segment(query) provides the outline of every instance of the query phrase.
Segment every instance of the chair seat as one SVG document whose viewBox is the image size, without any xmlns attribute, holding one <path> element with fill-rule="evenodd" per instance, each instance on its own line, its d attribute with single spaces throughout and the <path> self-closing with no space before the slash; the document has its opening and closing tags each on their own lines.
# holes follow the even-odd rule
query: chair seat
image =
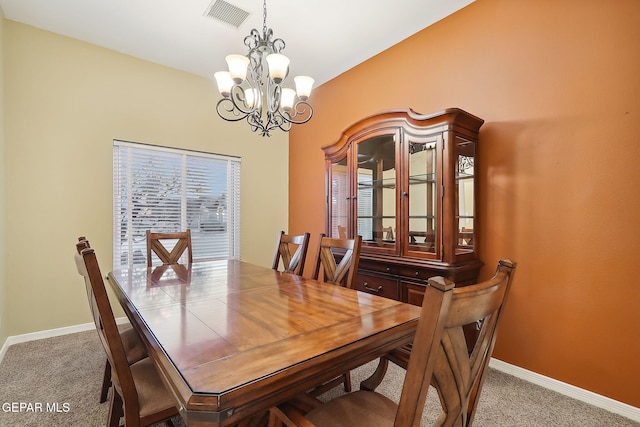
<svg viewBox="0 0 640 427">
<path fill-rule="evenodd" d="M 127 363 L 130 365 L 146 357 L 147 357 L 147 351 L 136 331 L 130 326 L 123 328 L 119 328 L 119 332 L 127 359 Z M 105 364 L 105 368 L 100 399 L 100 404 L 106 401 L 108 396 L 108 392 L 112 384 L 112 370 L 108 358 Z"/>
<path fill-rule="evenodd" d="M 361 426 L 374 427 L 386 427 L 393 426 L 397 409 L 397 405 L 392 400 L 381 394 L 374 392 L 360 390 L 339 397 L 332 400 L 308 413 L 305 418 L 313 423 L 317 427 Z"/>
<path fill-rule="evenodd" d="M 166 414 L 176 414 L 176 403 L 172 395 L 166 388 L 152 362 L 148 357 L 130 366 L 131 371 L 137 390 L 140 408 L 140 418 L 143 419 L 152 415 L 160 421 L 168 417 Z"/>
</svg>

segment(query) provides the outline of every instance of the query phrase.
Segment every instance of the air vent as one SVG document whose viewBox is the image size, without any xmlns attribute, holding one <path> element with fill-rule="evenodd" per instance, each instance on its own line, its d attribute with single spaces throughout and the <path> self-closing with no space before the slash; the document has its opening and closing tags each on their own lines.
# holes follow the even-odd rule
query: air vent
<svg viewBox="0 0 640 427">
<path fill-rule="evenodd" d="M 203 15 L 226 23 L 238 28 L 240 27 L 250 14 L 249 12 L 242 9 L 223 0 L 214 0 Z"/>
</svg>

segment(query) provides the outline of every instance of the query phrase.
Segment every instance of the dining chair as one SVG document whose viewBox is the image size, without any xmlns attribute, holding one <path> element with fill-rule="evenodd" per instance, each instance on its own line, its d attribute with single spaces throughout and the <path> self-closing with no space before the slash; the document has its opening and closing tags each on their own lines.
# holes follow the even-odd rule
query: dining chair
<svg viewBox="0 0 640 427">
<path fill-rule="evenodd" d="M 320 272 L 322 269 L 322 282 L 343 286 L 349 288 L 353 288 L 354 280 L 358 266 L 362 241 L 362 237 L 358 234 L 355 239 L 343 239 L 327 237 L 323 232 L 320 236 L 315 268 L 312 278 L 318 280 L 320 279 Z M 352 388 L 350 372 L 347 372 L 332 380 L 322 384 L 309 391 L 309 395 L 318 396 L 339 384 L 343 384 L 345 391 L 350 392 Z M 338 257 L 339 262 L 335 263 Z"/>
<path fill-rule="evenodd" d="M 152 255 L 155 254 L 163 264 L 177 264 L 185 251 L 187 251 L 187 260 L 190 265 L 193 259 L 192 252 L 192 248 L 191 231 L 188 229 L 183 232 L 163 233 L 146 231 L 147 255 L 147 263 L 150 268 L 153 264 Z M 170 250 L 165 244 L 175 240 L 175 244 Z"/>
<path fill-rule="evenodd" d="M 382 231 L 383 231 L 384 235 L 383 239 L 389 241 L 393 241 L 395 240 L 393 228 L 394 227 L 390 226 L 388 227 L 383 227 Z"/>
<path fill-rule="evenodd" d="M 128 363 L 132 364 L 146 357 L 147 357 L 147 351 L 139 336 L 135 330 L 129 325 L 125 329 L 120 325 L 119 329 L 124 348 L 127 358 Z M 103 375 L 103 379 L 99 402 L 102 403 L 106 402 L 108 396 L 108 392 L 112 385 L 111 376 L 111 366 L 107 357 Z M 80 236 L 76 245 L 77 253 L 81 254 L 82 250 L 86 248 L 90 248 L 90 244 L 86 237 Z M 91 291 L 88 287 L 86 291 Z"/>
<path fill-rule="evenodd" d="M 321 232 L 314 273 L 312 277 L 319 280 L 321 269 L 323 273 L 322 278 L 323 282 L 344 286 L 350 289 L 353 285 L 358 266 L 362 241 L 362 237 L 358 235 L 355 239 L 341 239 L 328 237 Z M 338 257 L 339 263 L 335 262 Z"/>
<path fill-rule="evenodd" d="M 302 235 L 288 235 L 281 231 L 277 242 L 276 251 L 272 267 L 275 271 L 278 269 L 281 259 L 283 264 L 284 272 L 292 273 L 297 275 L 302 276 L 311 233 L 306 232 Z"/>
<path fill-rule="evenodd" d="M 78 271 L 84 278 L 91 313 L 101 342 L 113 371 L 112 380 L 113 384 L 108 415 L 107 425 L 111 427 L 119 426 L 120 418 L 124 417 L 124 427 L 142 427 L 165 421 L 172 425 L 170 418 L 179 413 L 174 399 L 163 383 L 152 362 L 148 357 L 129 365 L 122 338 L 118 329 L 95 253 L 94 249 L 86 247 L 74 255 Z"/>
<path fill-rule="evenodd" d="M 407 370 L 398 405 L 387 397 L 374 391 L 361 390 L 341 396 L 326 403 L 303 396 L 270 409 L 269 427 L 276 427 L 283 424 L 289 427 L 298 426 L 335 427 L 381 425 L 399 427 L 420 426 L 423 411 L 430 384 L 434 385 L 439 395 L 443 411 L 434 425 L 471 427 L 495 342 L 497 325 L 509 291 L 516 266 L 514 262 L 505 259 L 499 262 L 495 275 L 489 280 L 470 286 L 455 288 L 454 283 L 441 277 L 429 278 L 411 353 L 406 366 Z M 463 326 L 476 322 L 481 322 L 479 337 L 470 352 L 467 346 Z"/>
</svg>

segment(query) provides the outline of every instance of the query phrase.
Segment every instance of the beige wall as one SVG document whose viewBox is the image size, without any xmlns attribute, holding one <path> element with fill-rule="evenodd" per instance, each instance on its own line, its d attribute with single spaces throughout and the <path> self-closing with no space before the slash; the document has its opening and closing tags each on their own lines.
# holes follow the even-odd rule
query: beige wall
<svg viewBox="0 0 640 427">
<path fill-rule="evenodd" d="M 6 280 L 5 257 L 5 174 L 4 172 L 6 168 L 5 159 L 5 126 L 4 103 L 4 24 L 5 22 L 3 12 L 0 9 L 0 348 L 5 341 L 7 336 L 6 325 L 6 305 L 5 294 Z"/>
<path fill-rule="evenodd" d="M 6 183 L 6 236 L 3 242 L 10 249 L 5 256 L 6 335 L 13 335 L 90 322 L 84 291 L 72 260 L 75 240 L 81 234 L 87 236 L 98 253 L 103 273 L 110 271 L 112 242 L 112 140 L 118 139 L 242 156 L 241 179 L 242 239 L 241 253 L 244 260 L 270 266 L 277 232 L 287 227 L 288 179 L 288 135 L 280 133 L 266 139 L 252 133 L 244 123 L 228 123 L 221 120 L 215 111 L 218 94 L 212 81 L 11 21 L 5 21 L 4 42 L 6 123 L 5 147 L 6 165 L 2 172 Z"/>
<path fill-rule="evenodd" d="M 618 0 L 614 3 L 594 0 L 478 0 L 449 17 L 319 87 L 312 96 L 315 114 L 309 124 L 292 130 L 290 141 L 290 230 L 318 233 L 324 230 L 324 168 L 321 146 L 335 142 L 349 124 L 381 110 L 411 108 L 425 114 L 451 107 L 460 107 L 486 120 L 481 130 L 478 156 L 480 257 L 486 264 L 480 275 L 488 278 L 500 257 L 510 257 L 519 263 L 494 354 L 498 359 L 640 408 L 640 369 L 634 369 L 639 353 L 640 296 L 637 269 L 640 252 L 640 166 L 640 1 Z"/>
</svg>

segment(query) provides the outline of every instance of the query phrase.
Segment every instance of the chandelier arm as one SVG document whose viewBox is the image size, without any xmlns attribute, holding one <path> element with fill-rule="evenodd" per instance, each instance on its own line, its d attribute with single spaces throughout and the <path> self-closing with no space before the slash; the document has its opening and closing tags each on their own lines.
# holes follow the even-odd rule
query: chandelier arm
<svg viewBox="0 0 640 427">
<path fill-rule="evenodd" d="M 267 108 L 269 113 L 277 112 L 280 104 L 281 93 L 282 91 L 281 85 L 275 83 L 269 78 L 267 78 L 267 83 L 266 88 L 265 95 L 267 99 Z"/>
<path fill-rule="evenodd" d="M 233 105 L 234 109 L 238 110 L 241 113 L 245 115 L 251 114 L 255 108 L 244 109 L 241 104 L 244 104 L 246 100 L 246 95 L 245 91 L 242 87 L 238 85 L 234 85 L 231 90 L 231 92 L 229 97 Z"/>
<path fill-rule="evenodd" d="M 312 118 L 313 114 L 313 109 L 309 102 L 299 100 L 293 107 L 286 115 L 284 114 L 282 115 L 283 119 L 292 124 L 303 124 L 307 122 Z"/>
<path fill-rule="evenodd" d="M 257 49 L 253 49 L 249 51 L 248 57 L 250 61 L 249 66 L 249 74 L 254 81 L 260 81 L 262 77 L 263 71 L 263 60 L 262 53 Z"/>
<path fill-rule="evenodd" d="M 278 128 L 285 132 L 289 132 L 292 127 L 292 123 L 289 117 L 289 113 L 285 111 L 286 112 L 278 112 L 278 115 L 281 117 L 277 126 Z"/>
<path fill-rule="evenodd" d="M 278 110 L 278 111 L 271 113 L 269 118 L 268 125 L 269 130 L 275 129 L 276 128 L 280 128 L 284 130 L 283 125 L 287 125 L 287 123 L 281 111 Z"/>
<path fill-rule="evenodd" d="M 271 121 L 267 121 L 266 126 L 262 121 L 261 117 L 257 117 L 252 115 L 246 118 L 253 132 L 260 131 L 261 136 L 271 136 L 270 132 L 274 127 Z"/>
<path fill-rule="evenodd" d="M 274 40 L 273 40 L 272 44 L 274 53 L 280 53 L 286 46 L 286 45 L 283 39 L 279 38 L 278 38 Z"/>
<path fill-rule="evenodd" d="M 221 98 L 216 105 L 216 110 L 219 116 L 224 120 L 233 122 L 242 120 L 246 118 L 249 114 L 243 114 L 233 107 L 233 102 L 228 98 Z"/>
<path fill-rule="evenodd" d="M 262 136 L 269 136 L 268 132 L 265 128 L 260 119 L 260 116 L 253 113 L 254 114 L 250 114 L 246 117 L 247 119 L 247 123 L 249 124 L 252 131 L 255 132 L 259 130 L 262 134 Z"/>
<path fill-rule="evenodd" d="M 249 35 L 248 35 L 244 38 L 244 42 L 245 46 L 252 50 L 257 48 L 261 39 L 260 33 L 259 33 L 257 29 L 252 29 Z"/>
</svg>

